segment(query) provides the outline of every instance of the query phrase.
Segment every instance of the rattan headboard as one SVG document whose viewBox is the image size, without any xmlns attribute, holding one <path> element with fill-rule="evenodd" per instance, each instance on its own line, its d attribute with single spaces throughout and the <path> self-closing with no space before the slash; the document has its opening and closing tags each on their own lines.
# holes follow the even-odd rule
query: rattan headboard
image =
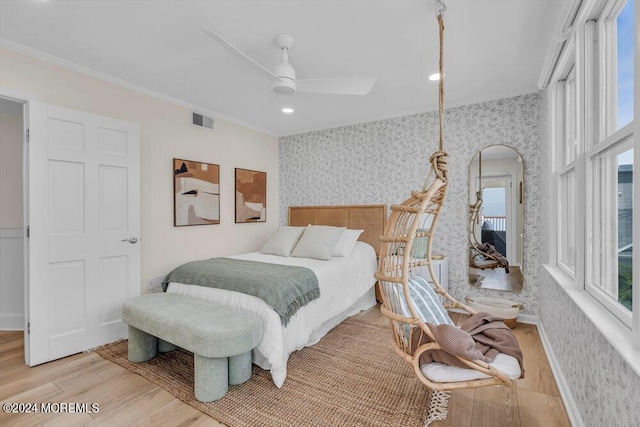
<svg viewBox="0 0 640 427">
<path fill-rule="evenodd" d="M 378 237 L 384 234 L 384 230 L 387 214 L 387 209 L 386 205 L 352 205 L 332 206 L 293 206 L 288 208 L 288 224 L 292 226 L 323 225 L 346 227 L 350 229 L 363 229 L 364 231 L 360 236 L 359 240 L 367 243 L 374 247 L 376 254 L 379 254 L 381 244 L 378 240 Z"/>
</svg>

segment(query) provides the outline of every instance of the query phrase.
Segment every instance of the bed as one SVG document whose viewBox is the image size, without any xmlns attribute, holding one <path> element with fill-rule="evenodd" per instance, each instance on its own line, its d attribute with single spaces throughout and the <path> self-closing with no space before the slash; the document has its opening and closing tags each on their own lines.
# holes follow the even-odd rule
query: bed
<svg viewBox="0 0 640 427">
<path fill-rule="evenodd" d="M 293 352 L 316 343 L 329 331 L 345 319 L 376 304 L 374 289 L 376 280 L 373 275 L 377 269 L 377 255 L 380 245 L 376 238 L 383 234 L 386 216 L 386 205 L 351 205 L 347 206 L 321 206 L 289 207 L 288 225 L 295 227 L 303 227 L 309 225 L 324 225 L 363 230 L 348 256 L 332 257 L 328 260 L 279 256 L 257 252 L 226 257 L 235 260 L 243 260 L 308 268 L 316 275 L 321 295 L 297 310 L 284 326 L 280 315 L 260 298 L 235 291 L 187 284 L 172 281 L 168 283 L 167 292 L 182 294 L 204 299 L 256 313 L 262 318 L 264 328 L 262 341 L 252 352 L 253 363 L 270 372 L 275 385 L 281 388 L 286 378 L 288 356 Z"/>
</svg>

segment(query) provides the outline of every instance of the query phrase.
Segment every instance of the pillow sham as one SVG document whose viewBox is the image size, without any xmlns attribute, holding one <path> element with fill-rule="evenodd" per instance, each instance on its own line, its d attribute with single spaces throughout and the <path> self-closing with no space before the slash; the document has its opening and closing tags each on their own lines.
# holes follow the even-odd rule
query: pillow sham
<svg viewBox="0 0 640 427">
<path fill-rule="evenodd" d="M 356 242 L 361 234 L 365 230 L 358 230 L 346 229 L 342 234 L 333 249 L 332 256 L 337 257 L 343 257 L 348 256 L 352 251 L 354 247 Z"/>
<path fill-rule="evenodd" d="M 311 259 L 330 260 L 333 250 L 341 236 L 346 229 L 345 227 L 319 226 L 309 225 L 304 230 L 302 236 L 295 246 L 291 254 L 294 257 L 313 258 Z"/>
<path fill-rule="evenodd" d="M 259 251 L 261 254 L 269 254 L 287 257 L 291 256 L 293 249 L 305 230 L 305 227 L 281 226 L 265 243 Z"/>
</svg>

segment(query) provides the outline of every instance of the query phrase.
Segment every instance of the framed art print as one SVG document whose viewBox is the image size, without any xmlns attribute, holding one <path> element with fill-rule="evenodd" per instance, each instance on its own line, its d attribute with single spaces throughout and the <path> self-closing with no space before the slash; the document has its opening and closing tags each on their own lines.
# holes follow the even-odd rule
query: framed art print
<svg viewBox="0 0 640 427">
<path fill-rule="evenodd" d="M 208 225 L 220 223 L 219 165 L 173 158 L 174 187 L 174 226 Z"/>
<path fill-rule="evenodd" d="M 235 171 L 235 223 L 266 222 L 266 172 L 262 172 L 236 168 Z"/>
</svg>

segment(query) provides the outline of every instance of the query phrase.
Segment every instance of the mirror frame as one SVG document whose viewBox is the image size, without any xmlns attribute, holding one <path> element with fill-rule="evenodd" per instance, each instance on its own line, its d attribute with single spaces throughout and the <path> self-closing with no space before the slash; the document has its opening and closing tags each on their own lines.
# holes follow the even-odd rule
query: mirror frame
<svg viewBox="0 0 640 427">
<path fill-rule="evenodd" d="M 468 265 L 468 281 L 471 286 L 483 289 L 490 289 L 508 292 L 520 292 L 524 289 L 525 283 L 524 279 L 525 241 L 526 237 L 524 219 L 526 196 L 524 193 L 525 189 L 524 181 L 525 177 L 525 165 L 523 156 L 514 146 L 506 144 L 494 144 L 480 148 L 473 156 L 469 164 L 469 175 L 468 182 L 469 204 L 470 208 L 469 215 L 472 215 L 472 209 L 477 200 L 476 192 L 478 173 L 478 155 L 493 147 L 503 147 L 512 150 L 515 158 L 519 159 L 520 167 L 517 171 L 518 176 L 508 173 L 512 180 L 511 189 L 517 193 L 511 195 L 511 199 L 516 207 L 521 206 L 518 212 L 513 213 L 513 217 L 519 221 L 520 225 L 513 233 L 512 238 L 516 243 L 519 248 L 519 255 L 516 251 L 516 259 L 519 263 L 520 283 L 516 285 L 505 283 L 502 285 L 493 285 L 490 283 L 484 286 L 471 280 L 472 271 L 471 258 L 471 252 L 468 255 L 469 260 Z M 471 217 L 469 217 L 467 234 L 469 239 L 469 251 L 472 250 L 472 226 Z M 497 171 L 490 175 L 496 176 Z M 481 176 L 485 176 L 484 170 Z M 517 238 L 520 232 L 521 238 Z M 501 267 L 495 267 L 496 270 Z M 490 271 L 488 269 L 481 271 Z M 475 168 L 473 168 L 475 162 Z"/>
</svg>

